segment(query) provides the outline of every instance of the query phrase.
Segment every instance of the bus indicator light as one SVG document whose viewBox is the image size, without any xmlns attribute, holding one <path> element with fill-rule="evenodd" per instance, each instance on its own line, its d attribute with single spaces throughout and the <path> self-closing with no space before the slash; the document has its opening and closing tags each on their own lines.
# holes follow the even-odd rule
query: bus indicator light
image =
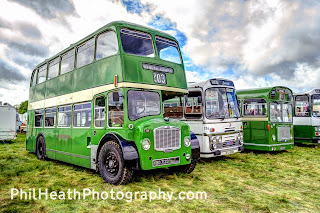
<svg viewBox="0 0 320 213">
<path fill-rule="evenodd" d="M 214 128 L 210 128 L 210 132 L 214 132 L 216 130 Z"/>
<path fill-rule="evenodd" d="M 270 131 L 270 125 L 267 125 L 267 130 Z"/>
<path fill-rule="evenodd" d="M 117 87 L 118 85 L 118 75 L 115 75 L 114 78 L 114 86 Z"/>
</svg>

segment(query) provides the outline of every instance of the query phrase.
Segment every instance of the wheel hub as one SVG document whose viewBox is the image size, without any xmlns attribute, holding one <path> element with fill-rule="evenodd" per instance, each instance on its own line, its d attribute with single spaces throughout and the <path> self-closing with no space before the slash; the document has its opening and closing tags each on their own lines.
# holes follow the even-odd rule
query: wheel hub
<svg viewBox="0 0 320 213">
<path fill-rule="evenodd" d="M 119 165 L 118 160 L 114 153 L 108 153 L 106 160 L 106 168 L 109 173 L 113 175 L 117 174 L 119 169 Z"/>
</svg>

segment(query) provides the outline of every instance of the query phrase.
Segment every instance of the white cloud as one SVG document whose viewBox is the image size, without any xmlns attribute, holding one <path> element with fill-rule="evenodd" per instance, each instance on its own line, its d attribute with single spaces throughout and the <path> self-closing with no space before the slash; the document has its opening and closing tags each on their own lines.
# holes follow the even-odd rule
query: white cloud
<svg viewBox="0 0 320 213">
<path fill-rule="evenodd" d="M 208 78 L 222 77 L 234 80 L 237 88 L 244 88 L 266 86 L 271 86 L 278 84 L 294 88 L 301 91 L 308 90 L 314 87 L 320 87 L 318 79 L 320 63 L 320 27 L 320 4 L 315 1 L 287 0 L 254 0 L 250 1 L 196 0 L 175 1 L 169 0 L 140 0 L 144 4 L 149 4 L 151 8 L 150 13 L 143 11 L 140 15 L 135 13 L 129 13 L 120 0 L 97 0 L 93 2 L 89 0 L 74 0 L 75 14 L 65 14 L 62 20 L 60 13 L 56 18 L 43 18 L 36 11 L 13 2 L 4 0 L 0 2 L 0 20 L 14 27 L 1 28 L 0 36 L 8 41 L 35 42 L 49 48 L 51 55 L 55 54 L 111 21 L 123 20 L 143 25 L 147 25 L 155 15 L 161 15 L 176 24 L 177 29 L 186 35 L 187 41 L 182 51 L 191 59 L 185 62 L 188 81 L 199 81 Z M 7 58 L 7 54 L 10 47 L 0 40 L 0 58 L 12 65 L 18 67 L 23 74 L 29 78 L 32 70 L 16 64 L 13 60 Z M 15 23 L 28 23 L 40 30 L 42 37 L 38 39 L 34 37 L 27 37 L 15 27 Z M 12 93 L 2 88 L 0 92 L 7 101 L 13 104 L 23 102 L 26 97 L 3 95 Z M 39 61 L 45 58 L 22 56 L 21 59 Z M 194 67 L 199 67 L 209 72 L 200 74 L 199 70 L 193 70 Z M 176 36 L 176 31 L 166 31 L 170 34 Z M 28 82 L 24 82 L 24 92 L 28 87 Z M 11 91 L 14 93 L 23 87 Z M 232 68 L 232 72 L 228 72 Z"/>
</svg>

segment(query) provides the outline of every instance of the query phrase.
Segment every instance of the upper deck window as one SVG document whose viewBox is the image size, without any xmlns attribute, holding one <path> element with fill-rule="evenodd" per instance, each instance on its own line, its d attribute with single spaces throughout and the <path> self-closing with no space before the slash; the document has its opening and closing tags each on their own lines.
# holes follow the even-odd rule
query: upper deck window
<svg viewBox="0 0 320 213">
<path fill-rule="evenodd" d="M 84 66 L 92 62 L 94 58 L 94 43 L 95 45 L 94 37 L 86 42 L 80 45 L 77 49 L 77 68 Z"/>
<path fill-rule="evenodd" d="M 156 44 L 158 53 L 160 58 L 164 60 L 176 63 L 181 64 L 181 60 L 179 52 L 177 43 L 171 40 L 163 38 L 157 36 L 155 37 L 156 41 Z"/>
<path fill-rule="evenodd" d="M 152 43 L 152 39 L 150 35 L 146 33 L 131 30 L 122 28 L 120 31 L 120 34 L 122 45 L 124 52 L 135 55 L 150 57 L 154 57 L 154 51 Z"/>
<path fill-rule="evenodd" d="M 62 54 L 61 61 L 61 75 L 65 73 L 69 72 L 74 69 L 74 64 L 75 58 L 74 49 L 73 49 L 69 51 L 63 55 Z"/>
<path fill-rule="evenodd" d="M 39 68 L 38 74 L 37 78 L 38 77 L 37 83 L 39 84 L 45 81 L 46 80 L 47 68 L 47 64 L 43 65 L 43 66 Z"/>
<path fill-rule="evenodd" d="M 58 76 L 59 72 L 59 65 L 60 59 L 59 57 L 55 59 L 50 62 L 49 61 L 48 76 L 48 80 Z"/>
<path fill-rule="evenodd" d="M 32 81 L 32 86 L 35 86 L 37 81 L 37 76 L 38 70 L 35 70 L 33 74 Z"/>
<path fill-rule="evenodd" d="M 97 39 L 97 43 L 96 58 L 97 60 L 116 54 L 118 51 L 118 43 L 116 35 L 113 31 L 109 31 L 99 35 Z"/>
</svg>

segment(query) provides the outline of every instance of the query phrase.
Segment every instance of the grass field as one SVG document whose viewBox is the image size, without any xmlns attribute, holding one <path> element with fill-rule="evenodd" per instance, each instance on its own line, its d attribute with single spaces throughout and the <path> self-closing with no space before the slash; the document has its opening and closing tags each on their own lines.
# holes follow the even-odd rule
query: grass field
<svg viewBox="0 0 320 213">
<path fill-rule="evenodd" d="M 10 152 L 1 140 L 0 145 L 0 211 L 9 212 L 24 212 L 28 211 L 39 212 L 63 212 L 70 211 L 79 212 L 110 211 L 132 212 L 144 211 L 161 212 L 174 212 L 178 211 L 195 212 L 293 212 L 320 212 L 320 146 L 301 146 L 285 152 L 271 154 L 267 153 L 249 152 L 240 153 L 229 156 L 200 161 L 193 173 L 189 174 L 178 174 L 172 173 L 167 170 L 143 171 L 136 172 L 133 182 L 124 186 L 115 186 L 105 183 L 98 174 L 90 170 L 55 161 L 39 161 L 34 154 L 25 150 L 25 135 L 19 135 L 17 140 L 7 143 L 17 159 Z M 159 187 L 162 191 L 172 191 L 176 194 L 181 191 L 207 191 L 207 200 L 174 200 L 170 202 L 163 200 L 156 200 L 151 202 L 147 200 L 139 199 L 128 202 L 124 200 L 117 201 L 109 199 L 105 200 L 95 200 L 91 199 L 81 200 L 21 200 L 17 197 L 11 200 L 11 188 L 25 189 L 34 188 L 46 188 L 50 191 L 66 191 L 70 188 L 80 191 L 84 188 L 93 188 L 97 191 L 108 191 L 112 190 L 125 192 L 138 191 L 158 191 Z"/>
</svg>

